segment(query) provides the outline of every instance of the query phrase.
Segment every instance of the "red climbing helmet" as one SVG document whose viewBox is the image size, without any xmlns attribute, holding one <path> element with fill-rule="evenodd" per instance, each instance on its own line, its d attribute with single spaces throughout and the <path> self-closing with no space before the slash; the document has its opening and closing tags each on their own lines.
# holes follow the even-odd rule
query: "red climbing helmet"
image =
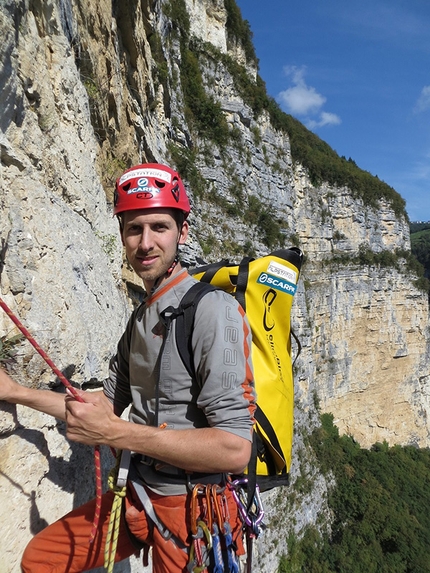
<svg viewBox="0 0 430 573">
<path fill-rule="evenodd" d="M 184 186 L 178 173 L 170 168 L 161 164 L 152 163 L 138 165 L 126 170 L 116 182 L 114 198 L 114 215 L 130 210 L 147 209 L 160 207 L 178 209 L 187 217 L 190 211 L 190 204 Z"/>
</svg>

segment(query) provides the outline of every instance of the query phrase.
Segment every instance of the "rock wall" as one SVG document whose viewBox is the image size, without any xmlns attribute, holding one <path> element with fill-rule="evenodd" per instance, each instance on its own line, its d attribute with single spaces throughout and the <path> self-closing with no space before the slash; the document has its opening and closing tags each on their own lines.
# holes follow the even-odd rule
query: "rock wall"
<svg viewBox="0 0 430 573">
<path fill-rule="evenodd" d="M 98 144 L 91 124 L 88 96 L 78 71 L 68 36 L 67 4 L 45 3 L 31 9 L 27 2 L 2 3 L 0 10 L 1 48 L 1 197 L 0 202 L 1 278 L 1 296 L 58 366 L 75 384 L 97 386 L 106 377 L 108 360 L 127 320 L 129 307 L 121 279 L 121 247 L 118 231 L 97 172 Z M 23 548 L 33 534 L 94 495 L 94 471 L 92 450 L 65 440 L 64 426 L 48 416 L 2 403 L 0 423 L 0 477 L 2 534 L 0 544 L 0 572 L 5 573 L 17 572 Z M 22 342 L 17 348 L 16 362 L 12 366 L 17 379 L 24 384 L 61 390 L 54 374 L 28 343 Z M 2 311 L 0 317 L 0 335 L 2 339 L 18 333 L 12 322 Z M 105 466 L 112 464 L 108 451 L 104 456 Z"/>
<path fill-rule="evenodd" d="M 1 110 L 0 287 L 2 297 L 23 321 L 58 366 L 77 384 L 97 387 L 106 375 L 108 362 L 131 309 L 125 286 L 140 290 L 137 281 L 122 263 L 121 247 L 111 205 L 113 183 L 124 168 L 139 161 L 172 161 L 172 144 L 190 155 L 185 178 L 193 194 L 192 233 L 182 256 L 191 264 L 197 258 L 237 257 L 250 243 L 255 254 L 268 251 L 262 230 L 224 207 L 234 207 L 239 191 L 246 202 L 251 196 L 272 207 L 286 235 L 303 249 L 307 258 L 295 302 L 293 323 L 304 347 L 296 365 L 296 434 L 292 482 L 304 472 L 312 483 L 311 491 L 298 495 L 294 506 L 288 504 L 289 491 L 279 490 L 267 497 L 268 521 L 274 525 L 257 544 L 256 567 L 266 573 L 275 572 L 289 532 L 329 519 L 326 504 L 327 483 L 316 472 L 300 434 L 317 422 L 317 408 L 333 412 L 340 430 L 352 434 L 364 447 L 385 439 L 390 443 L 429 445 L 430 384 L 428 371 L 429 341 L 427 296 L 417 289 L 405 266 L 395 269 L 334 263 L 335 255 L 355 256 L 364 243 L 376 252 L 410 248 L 407 219 L 395 215 L 390 204 L 381 200 L 377 209 L 365 205 L 346 188 L 313 187 L 305 169 L 292 161 L 288 135 L 274 130 L 265 112 L 256 117 L 240 96 L 234 78 L 217 53 L 243 63 L 250 78 L 256 78 L 255 62 L 247 62 L 239 42 L 231 43 L 226 30 L 227 13 L 221 0 L 149 1 L 114 2 L 86 0 L 3 0 L 0 6 L 0 102 Z M 63 426 L 49 417 L 1 403 L 0 442 L 0 520 L 7 525 L 0 540 L 0 573 L 17 573 L 23 547 L 35 532 L 93 495 L 92 451 L 65 440 Z M 172 12 L 184 5 L 189 18 L 189 37 L 211 44 L 214 49 L 200 56 L 202 80 L 208 95 L 219 104 L 233 138 L 224 150 L 195 130 L 188 120 L 181 81 L 184 65 L 180 30 Z M 26 342 L 21 342 L 12 368 L 21 383 L 61 391 L 53 373 Z M 0 340 L 17 333 L 8 318 L 0 313 Z M 117 566 L 116 571 L 142 571 L 138 561 Z M 105 473 L 111 463 L 110 452 L 103 452 Z M 202 192 L 197 192 L 195 179 L 204 183 Z"/>
<path fill-rule="evenodd" d="M 351 269 L 334 273 L 321 269 L 308 273 L 307 277 L 315 286 L 305 294 L 307 314 L 312 326 L 296 381 L 298 392 L 309 393 L 310 380 L 320 400 L 321 411 L 333 412 L 339 431 L 352 435 L 364 448 L 385 440 L 391 444 L 415 444 L 421 447 L 428 447 L 429 381 L 427 367 L 428 354 L 427 311 L 423 295 L 410 285 L 406 287 L 404 275 L 391 271 L 384 272 L 374 269 Z"/>
</svg>

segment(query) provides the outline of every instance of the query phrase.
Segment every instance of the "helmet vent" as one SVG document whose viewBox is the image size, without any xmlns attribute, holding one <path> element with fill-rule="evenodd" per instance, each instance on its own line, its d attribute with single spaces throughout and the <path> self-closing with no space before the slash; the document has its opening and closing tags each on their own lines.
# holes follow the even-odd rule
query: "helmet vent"
<svg viewBox="0 0 430 573">
<path fill-rule="evenodd" d="M 180 190 L 178 181 L 176 181 L 176 183 L 172 189 L 171 191 L 176 202 L 180 202 L 179 201 Z"/>
<path fill-rule="evenodd" d="M 161 188 L 165 187 L 165 182 L 163 181 L 158 180 L 154 180 L 157 187 L 161 189 Z"/>
</svg>

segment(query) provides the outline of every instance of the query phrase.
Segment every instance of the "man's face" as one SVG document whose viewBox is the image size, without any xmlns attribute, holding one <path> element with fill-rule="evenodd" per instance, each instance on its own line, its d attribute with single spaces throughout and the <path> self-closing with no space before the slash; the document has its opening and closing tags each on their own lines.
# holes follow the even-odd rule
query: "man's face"
<svg viewBox="0 0 430 573">
<path fill-rule="evenodd" d="M 126 251 L 127 259 L 137 274 L 143 281 L 147 292 L 151 289 L 157 279 L 165 274 L 172 264 L 175 258 L 178 244 L 184 244 L 188 234 L 188 222 L 184 222 L 181 229 L 179 229 L 170 209 L 156 208 L 152 209 L 127 211 L 123 215 L 123 223 L 122 238 Z"/>
</svg>

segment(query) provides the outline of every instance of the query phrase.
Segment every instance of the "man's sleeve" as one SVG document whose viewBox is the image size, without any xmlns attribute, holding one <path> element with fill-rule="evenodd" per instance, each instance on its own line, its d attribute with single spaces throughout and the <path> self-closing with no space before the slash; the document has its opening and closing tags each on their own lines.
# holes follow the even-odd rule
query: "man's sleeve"
<svg viewBox="0 0 430 573">
<path fill-rule="evenodd" d="M 118 344 L 117 352 L 110 361 L 109 368 L 109 377 L 104 383 L 104 392 L 108 399 L 113 403 L 115 414 L 120 415 L 128 407 L 132 400 L 129 378 L 129 358 L 131 337 L 136 315 L 136 311 L 134 311 L 128 322 L 127 327 Z"/>
<path fill-rule="evenodd" d="M 254 381 L 251 354 L 251 331 L 243 310 L 232 296 L 222 291 L 215 291 L 208 294 L 200 301 L 196 311 L 194 331 L 192 337 L 193 353 L 197 378 L 202 388 L 197 401 L 198 406 L 203 410 L 210 426 L 225 430 L 250 440 L 252 439 L 252 428 L 254 423 L 255 401 Z"/>
</svg>

